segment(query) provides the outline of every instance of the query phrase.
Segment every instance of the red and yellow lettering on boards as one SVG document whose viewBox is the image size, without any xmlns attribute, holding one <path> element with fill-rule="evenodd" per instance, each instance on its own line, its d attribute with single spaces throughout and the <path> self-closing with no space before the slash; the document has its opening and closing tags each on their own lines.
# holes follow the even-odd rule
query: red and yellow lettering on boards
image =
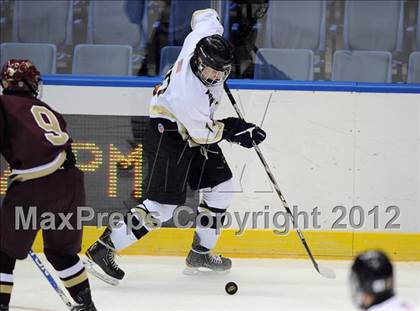
<svg viewBox="0 0 420 311">
<path fill-rule="evenodd" d="M 142 194 L 142 145 L 139 145 L 127 154 L 125 154 L 121 151 L 113 144 L 107 145 L 106 150 L 102 150 L 96 143 L 86 142 L 74 142 L 72 146 L 73 151 L 77 159 L 81 152 L 90 154 L 89 160 L 82 162 L 78 159 L 77 163 L 77 167 L 87 174 L 94 173 L 100 169 L 107 169 L 107 173 L 108 179 L 106 192 L 109 197 L 118 197 L 118 170 L 132 168 L 134 180 L 133 187 L 133 196 L 136 198 L 140 198 Z M 11 172 L 9 168 L 5 165 L 3 165 L 3 170 L 0 170 L 0 196 L 5 195 L 8 185 L 8 178 Z M 104 163 L 104 152 L 108 152 L 108 164 Z"/>
</svg>

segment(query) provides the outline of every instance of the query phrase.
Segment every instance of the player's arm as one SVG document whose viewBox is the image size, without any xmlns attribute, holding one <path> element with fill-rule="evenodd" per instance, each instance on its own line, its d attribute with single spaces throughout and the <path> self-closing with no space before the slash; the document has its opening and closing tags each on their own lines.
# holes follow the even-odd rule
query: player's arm
<svg viewBox="0 0 420 311">
<path fill-rule="evenodd" d="M 234 143 L 246 148 L 253 148 L 254 143 L 257 145 L 264 141 L 266 137 L 265 131 L 253 123 L 249 123 L 241 119 L 232 117 L 220 120 L 214 120 L 208 119 L 203 127 L 203 123 L 198 120 L 193 120 L 187 128 L 189 135 L 193 141 L 199 144 L 212 144 L 217 143 L 224 139 L 232 143 Z"/>
<path fill-rule="evenodd" d="M 204 9 L 202 10 L 198 10 L 193 13 L 191 21 L 191 28 L 193 33 L 199 33 L 203 34 L 203 37 L 215 34 L 223 35 L 224 28 L 220 22 L 220 18 L 217 12 L 213 9 Z"/>
<path fill-rule="evenodd" d="M 224 30 L 222 25 L 220 22 L 218 14 L 214 9 L 207 9 L 203 10 L 199 10 L 194 12 L 192 16 L 191 22 L 191 26 L 192 32 L 185 38 L 182 51 L 181 50 L 180 56 L 183 55 L 188 54 L 193 52 L 198 41 L 204 37 L 213 35 L 217 34 L 222 35 Z"/>
<path fill-rule="evenodd" d="M 252 148 L 254 143 L 258 145 L 267 138 L 264 130 L 252 123 L 249 123 L 241 119 L 232 117 L 220 120 L 212 120 L 208 111 L 204 109 L 199 109 L 200 105 L 183 105 L 180 107 L 190 107 L 189 111 L 179 111 L 178 114 L 180 116 L 179 120 L 186 128 L 191 139 L 198 144 L 212 144 L 217 143 L 224 139 L 232 143 L 235 143 L 246 148 Z"/>
</svg>

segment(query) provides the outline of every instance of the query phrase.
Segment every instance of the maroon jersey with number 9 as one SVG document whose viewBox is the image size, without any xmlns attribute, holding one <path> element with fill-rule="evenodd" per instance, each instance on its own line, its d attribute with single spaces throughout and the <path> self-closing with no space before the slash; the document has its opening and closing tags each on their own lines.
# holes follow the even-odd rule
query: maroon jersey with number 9
<svg viewBox="0 0 420 311">
<path fill-rule="evenodd" d="M 49 163 L 55 159 L 63 151 L 70 145 L 72 141 L 66 130 L 66 123 L 62 116 L 46 104 L 36 98 L 23 93 L 18 95 L 0 95 L 0 151 L 13 170 L 26 170 Z"/>
</svg>

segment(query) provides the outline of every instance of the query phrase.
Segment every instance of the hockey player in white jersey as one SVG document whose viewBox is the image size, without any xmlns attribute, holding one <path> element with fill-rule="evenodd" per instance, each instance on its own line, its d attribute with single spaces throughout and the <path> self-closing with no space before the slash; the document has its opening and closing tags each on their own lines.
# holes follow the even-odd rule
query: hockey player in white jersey
<svg viewBox="0 0 420 311">
<path fill-rule="evenodd" d="M 367 251 L 357 256 L 351 268 L 350 281 L 351 292 L 353 301 L 361 310 L 376 311 L 393 311 L 414 310 L 414 308 L 400 301 L 396 296 L 394 290 L 394 280 L 393 267 L 387 256 L 382 251 Z"/>
<path fill-rule="evenodd" d="M 186 259 L 187 267 L 193 271 L 202 268 L 206 268 L 216 271 L 225 271 L 231 269 L 231 259 L 210 253 L 219 238 L 215 225 L 217 217 L 222 219 L 233 197 L 232 173 L 217 143 L 224 139 L 248 148 L 265 140 L 265 132 L 257 126 L 234 117 L 215 121 L 213 114 L 220 102 L 223 92 L 223 84 L 230 72 L 233 58 L 231 45 L 222 37 L 223 31 L 217 12 L 212 9 L 195 11 L 191 21 L 192 32 L 186 37 L 183 47 L 178 58 L 160 86 L 156 87 L 150 105 L 150 122 L 143 146 L 144 153 L 150 166 L 149 173 L 146 183 L 145 200 L 128 214 L 125 221 L 120 223 L 118 228 L 107 228 L 101 237 L 87 251 L 87 257 L 100 266 L 105 273 L 117 279 L 123 279 L 124 273 L 114 261 L 114 253 L 127 247 L 141 238 L 154 228 L 156 222 L 163 223 L 171 218 L 176 207 L 185 203 L 187 183 L 193 190 L 204 189 L 198 211 L 208 213 L 209 217 L 202 217 L 201 226 L 197 226 L 193 240 L 192 247 Z M 136 229 L 127 227 L 128 219 L 131 214 Z"/>
</svg>

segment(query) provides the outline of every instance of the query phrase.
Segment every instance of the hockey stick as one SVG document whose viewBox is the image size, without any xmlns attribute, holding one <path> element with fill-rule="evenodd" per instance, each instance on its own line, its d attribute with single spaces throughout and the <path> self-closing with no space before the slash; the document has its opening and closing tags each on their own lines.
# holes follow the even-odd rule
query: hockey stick
<svg viewBox="0 0 420 311">
<path fill-rule="evenodd" d="M 272 184 L 286 211 L 290 216 L 294 224 L 294 218 L 292 213 L 287 202 L 284 197 L 276 181 L 274 176 L 258 145 L 253 142 L 253 146 L 259 158 L 262 163 L 267 174 Z M 301 241 L 315 268 L 318 273 L 327 278 L 334 279 L 335 275 L 334 271 L 326 267 L 323 267 L 319 265 L 312 254 L 306 241 L 301 231 L 296 227 L 296 231 Z M 237 114 L 240 119 L 244 120 L 244 117 L 231 92 L 225 81 L 224 88 Z"/>
<path fill-rule="evenodd" d="M 64 303 L 67 306 L 68 310 L 72 310 L 73 307 L 72 304 L 67 296 L 63 291 L 58 285 L 54 279 L 48 271 L 45 266 L 36 254 L 31 250 L 30 249 L 29 254 L 29 255 L 32 259 L 41 272 L 45 277 Z"/>
</svg>

